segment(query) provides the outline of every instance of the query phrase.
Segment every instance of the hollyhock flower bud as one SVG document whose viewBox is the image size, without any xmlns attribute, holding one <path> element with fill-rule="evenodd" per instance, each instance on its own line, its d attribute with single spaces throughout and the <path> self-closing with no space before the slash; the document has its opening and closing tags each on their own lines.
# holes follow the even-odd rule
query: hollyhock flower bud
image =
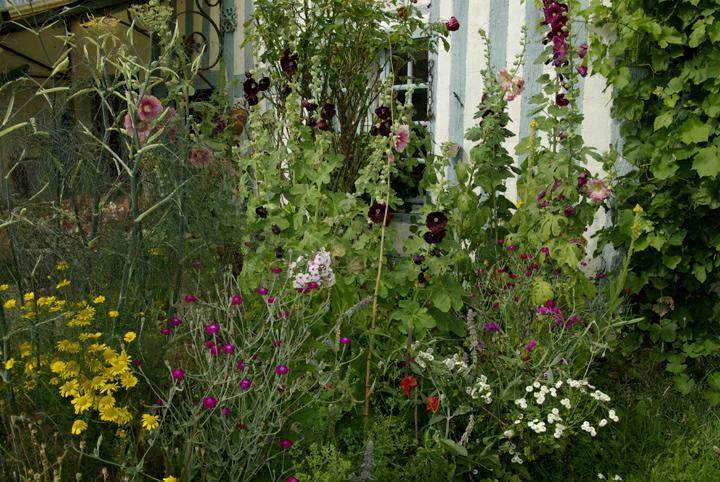
<svg viewBox="0 0 720 482">
<path fill-rule="evenodd" d="M 185 377 L 185 371 L 179 368 L 175 368 L 171 370 L 171 376 L 173 380 L 178 381 L 183 380 Z"/>
<path fill-rule="evenodd" d="M 243 298 L 242 297 L 238 295 L 234 295 L 231 299 L 231 305 L 234 306 L 242 305 L 244 302 Z"/>
<path fill-rule="evenodd" d="M 271 296 L 267 298 L 267 303 L 269 304 L 273 304 L 275 300 L 275 299 L 276 298 Z"/>
<path fill-rule="evenodd" d="M 325 119 L 321 119 L 317 124 L 317 128 L 322 131 L 329 131 L 330 129 L 330 125 Z"/>
<path fill-rule="evenodd" d="M 292 88 L 289 83 L 285 83 L 281 91 L 281 94 L 285 97 L 289 96 L 292 92 Z"/>
<path fill-rule="evenodd" d="M 588 67 L 585 65 L 581 65 L 577 67 L 577 71 L 580 76 L 582 77 L 586 77 L 588 72 Z"/>
<path fill-rule="evenodd" d="M 542 190 L 536 197 L 536 199 L 539 203 L 546 195 L 546 191 Z"/>
<path fill-rule="evenodd" d="M 578 48 L 577 52 L 578 56 L 582 59 L 587 55 L 588 49 L 589 48 L 587 43 L 582 43 Z"/>
<path fill-rule="evenodd" d="M 257 289 L 258 294 L 259 294 L 262 296 L 264 296 L 268 294 L 268 289 L 264 287 L 261 287 Z"/>
<path fill-rule="evenodd" d="M 275 254 L 276 258 L 280 259 L 284 258 L 284 250 L 282 246 L 277 246 L 275 249 Z"/>
<path fill-rule="evenodd" d="M 275 373 L 279 376 L 280 376 L 284 375 L 288 373 L 289 369 L 286 365 L 282 364 L 278 364 L 275 369 Z"/>
<path fill-rule="evenodd" d="M 174 317 L 170 320 L 170 324 L 174 327 L 176 327 L 182 324 L 182 320 L 176 317 Z"/>
<path fill-rule="evenodd" d="M 213 397 L 209 396 L 208 397 L 204 397 L 202 401 L 203 405 L 206 409 L 211 409 L 215 408 L 217 404 L 217 400 Z"/>
<path fill-rule="evenodd" d="M 261 91 L 266 91 L 270 86 L 270 79 L 267 77 L 262 77 L 259 82 L 258 85 L 258 89 Z"/>
<path fill-rule="evenodd" d="M 286 438 L 282 439 L 279 442 L 280 447 L 284 450 L 287 450 L 291 448 L 293 444 L 294 443 L 290 440 Z"/>
<path fill-rule="evenodd" d="M 250 379 L 244 378 L 246 379 L 241 380 L 239 386 L 240 384 L 240 388 L 244 391 L 246 391 L 250 389 L 252 383 Z"/>
<path fill-rule="evenodd" d="M 341 345 L 348 345 L 351 343 L 351 339 L 348 337 L 341 337 L 339 341 Z"/>
<path fill-rule="evenodd" d="M 214 334 L 218 332 L 220 329 L 220 325 L 217 323 L 208 324 L 205 328 L 206 333 L 210 334 Z"/>
<path fill-rule="evenodd" d="M 384 121 L 379 124 L 378 129 L 378 133 L 380 136 L 387 137 L 389 136 L 392 130 L 392 126 L 390 122 L 388 121 Z"/>
<path fill-rule="evenodd" d="M 137 117 L 142 121 L 148 122 L 153 120 L 161 114 L 163 110 L 163 107 L 159 100 L 154 96 L 150 95 L 146 95 L 141 98 L 139 109 L 137 113 Z"/>
<path fill-rule="evenodd" d="M 449 31 L 456 31 L 460 28 L 460 24 L 456 17 L 455 16 L 451 16 L 449 20 L 445 23 Z"/>
<path fill-rule="evenodd" d="M 317 119 L 311 116 L 307 119 L 306 124 L 309 127 L 313 128 L 317 127 L 318 123 Z"/>
<path fill-rule="evenodd" d="M 561 93 L 560 93 L 556 95 L 556 104 L 560 107 L 564 107 L 568 106 L 570 102 L 565 96 L 565 94 Z"/>
<path fill-rule="evenodd" d="M 588 173 L 587 172 L 583 172 L 578 176 L 577 183 L 578 188 L 580 188 L 584 186 L 588 183 L 589 177 Z"/>
</svg>

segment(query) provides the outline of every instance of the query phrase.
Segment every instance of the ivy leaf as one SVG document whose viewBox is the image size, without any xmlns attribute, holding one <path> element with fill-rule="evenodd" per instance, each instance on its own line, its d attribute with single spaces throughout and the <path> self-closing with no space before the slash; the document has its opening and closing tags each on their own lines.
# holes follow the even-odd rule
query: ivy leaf
<svg viewBox="0 0 720 482">
<path fill-rule="evenodd" d="M 704 123 L 696 117 L 692 117 L 683 123 L 679 130 L 681 141 L 686 144 L 698 143 L 707 141 L 711 131 L 711 126 Z"/>
<path fill-rule="evenodd" d="M 716 146 L 711 146 L 700 149 L 695 156 L 692 167 L 697 172 L 700 177 L 710 177 L 715 178 L 720 171 L 720 159 L 718 149 Z"/>
</svg>

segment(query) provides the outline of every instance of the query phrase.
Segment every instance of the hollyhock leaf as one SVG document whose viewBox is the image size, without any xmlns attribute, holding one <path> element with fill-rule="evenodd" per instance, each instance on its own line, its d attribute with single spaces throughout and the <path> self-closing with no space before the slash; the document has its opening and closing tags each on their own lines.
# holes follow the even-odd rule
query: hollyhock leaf
<svg viewBox="0 0 720 482">
<path fill-rule="evenodd" d="M 662 128 L 670 126 L 673 121 L 674 110 L 668 110 L 655 118 L 654 125 L 654 132 Z"/>
<path fill-rule="evenodd" d="M 700 177 L 710 177 L 715 178 L 720 171 L 720 152 L 716 146 L 712 146 L 703 148 L 698 151 L 694 158 L 692 168 L 697 172 Z"/>
<path fill-rule="evenodd" d="M 437 309 L 443 312 L 448 313 L 452 305 L 452 301 L 450 297 L 444 289 L 443 290 L 439 290 L 434 293 L 432 298 L 433 304 Z"/>
<path fill-rule="evenodd" d="M 696 117 L 691 117 L 681 125 L 679 131 L 680 139 L 683 143 L 688 144 L 703 142 L 707 141 L 712 129 L 710 125 L 704 123 Z"/>
<path fill-rule="evenodd" d="M 679 165 L 669 156 L 662 156 L 654 159 L 651 164 L 650 169 L 654 177 L 658 180 L 662 180 L 670 178 L 674 176 L 679 167 Z"/>
<path fill-rule="evenodd" d="M 693 389 L 696 383 L 685 373 L 677 375 L 673 378 L 674 385 L 676 389 L 679 392 L 684 395 L 688 395 Z"/>
<path fill-rule="evenodd" d="M 532 302 L 536 305 L 542 305 L 549 300 L 554 298 L 552 286 L 550 283 L 539 277 L 535 277 L 532 283 L 531 294 Z"/>
</svg>

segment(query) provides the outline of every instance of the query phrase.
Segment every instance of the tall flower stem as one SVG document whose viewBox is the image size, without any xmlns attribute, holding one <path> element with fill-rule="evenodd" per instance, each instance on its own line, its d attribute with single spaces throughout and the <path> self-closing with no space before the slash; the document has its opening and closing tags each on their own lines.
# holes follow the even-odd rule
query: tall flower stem
<svg viewBox="0 0 720 482">
<path fill-rule="evenodd" d="M 372 391 L 371 368 L 378 312 L 378 299 L 380 282 L 383 266 L 385 237 L 391 187 L 390 182 L 390 175 L 391 165 L 389 155 L 387 158 L 387 170 L 386 183 L 385 210 L 381 227 L 381 233 L 379 255 L 377 266 L 377 271 L 373 296 L 371 325 L 369 339 L 369 343 L 366 362 L 365 393 L 364 418 L 364 426 L 366 431 L 368 425 L 370 405 L 370 399 Z"/>
</svg>

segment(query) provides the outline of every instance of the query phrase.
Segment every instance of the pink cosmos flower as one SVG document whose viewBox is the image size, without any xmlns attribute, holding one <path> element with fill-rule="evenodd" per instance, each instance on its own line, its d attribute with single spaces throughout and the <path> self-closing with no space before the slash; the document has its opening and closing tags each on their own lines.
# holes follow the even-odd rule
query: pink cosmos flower
<svg viewBox="0 0 720 482">
<path fill-rule="evenodd" d="M 178 381 L 183 380 L 185 377 L 185 373 L 183 369 L 179 368 L 175 368 L 171 370 L 171 376 L 173 380 Z"/>
<path fill-rule="evenodd" d="M 151 126 L 147 123 L 136 119 L 134 128 L 133 126 L 133 121 L 132 117 L 128 112 L 124 119 L 124 124 L 125 130 L 130 137 L 134 137 L 137 130 L 138 141 L 142 142 L 145 141 L 150 134 Z"/>
<path fill-rule="evenodd" d="M 146 122 L 151 121 L 161 114 L 163 110 L 163 107 L 159 100 L 154 96 L 150 95 L 147 95 L 142 97 L 137 115 L 139 119 Z"/>
<path fill-rule="evenodd" d="M 204 397 L 202 401 L 203 405 L 206 409 L 211 409 L 215 408 L 217 404 L 217 400 L 213 397 L 209 396 L 208 397 Z"/>
<path fill-rule="evenodd" d="M 213 159 L 213 155 L 212 151 L 206 148 L 203 147 L 199 148 L 195 148 L 191 150 L 190 162 L 193 166 L 198 167 L 202 167 L 208 165 Z"/>
<path fill-rule="evenodd" d="M 409 143 L 410 132 L 408 124 L 401 124 L 397 129 L 395 136 L 395 149 L 398 153 L 402 153 L 405 150 Z"/>
<path fill-rule="evenodd" d="M 593 179 L 588 182 L 587 187 L 587 193 L 590 200 L 596 203 L 600 203 L 604 201 L 610 194 L 610 190 L 605 181 L 598 179 Z"/>
</svg>

